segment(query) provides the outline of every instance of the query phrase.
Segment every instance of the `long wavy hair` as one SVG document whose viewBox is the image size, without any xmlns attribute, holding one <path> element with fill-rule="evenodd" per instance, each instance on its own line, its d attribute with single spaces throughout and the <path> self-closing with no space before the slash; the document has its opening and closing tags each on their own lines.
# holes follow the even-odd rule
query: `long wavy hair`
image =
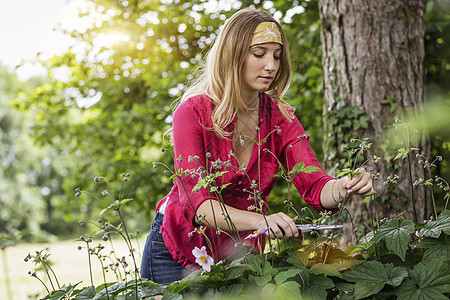
<svg viewBox="0 0 450 300">
<path fill-rule="evenodd" d="M 287 38 L 281 26 L 273 17 L 263 10 L 251 8 L 246 8 L 237 12 L 227 20 L 212 47 L 206 57 L 205 62 L 200 68 L 198 74 L 181 98 L 180 103 L 191 97 L 202 94 L 209 96 L 215 105 L 212 115 L 213 130 L 218 136 L 223 138 L 231 135 L 225 129 L 232 121 L 238 110 L 249 109 L 242 98 L 241 87 L 243 66 L 248 53 L 255 28 L 262 22 L 274 22 L 278 27 L 282 37 L 283 49 L 280 59 L 280 67 L 273 81 L 269 87 L 268 92 L 272 92 L 277 100 L 280 111 L 289 121 L 293 120 L 287 108 L 291 108 L 282 98 L 288 88 L 291 80 L 291 66 Z"/>
</svg>

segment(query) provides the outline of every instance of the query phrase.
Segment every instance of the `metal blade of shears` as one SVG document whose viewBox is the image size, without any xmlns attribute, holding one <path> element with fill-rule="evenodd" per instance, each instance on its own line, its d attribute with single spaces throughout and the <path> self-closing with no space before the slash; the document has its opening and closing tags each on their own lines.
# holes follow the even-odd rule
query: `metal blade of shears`
<svg viewBox="0 0 450 300">
<path fill-rule="evenodd" d="M 296 225 L 299 231 L 299 233 L 305 233 L 318 230 L 337 229 L 338 229 L 343 227 L 343 225 L 325 225 L 309 224 L 306 224 L 302 225 Z"/>
</svg>

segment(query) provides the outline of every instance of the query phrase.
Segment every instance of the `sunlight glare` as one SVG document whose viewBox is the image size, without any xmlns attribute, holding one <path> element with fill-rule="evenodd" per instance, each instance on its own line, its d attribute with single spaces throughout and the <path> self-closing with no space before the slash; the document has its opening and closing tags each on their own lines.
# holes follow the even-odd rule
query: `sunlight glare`
<svg viewBox="0 0 450 300">
<path fill-rule="evenodd" d="M 101 47 L 105 47 L 109 48 L 113 46 L 116 43 L 122 41 L 126 42 L 130 40 L 130 36 L 122 33 L 116 32 L 111 32 L 109 33 L 100 33 L 94 40 L 94 45 Z"/>
</svg>

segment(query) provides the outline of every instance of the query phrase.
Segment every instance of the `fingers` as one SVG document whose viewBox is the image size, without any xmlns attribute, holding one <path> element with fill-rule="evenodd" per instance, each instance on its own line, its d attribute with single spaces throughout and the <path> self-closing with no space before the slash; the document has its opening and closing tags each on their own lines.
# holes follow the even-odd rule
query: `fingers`
<svg viewBox="0 0 450 300">
<path fill-rule="evenodd" d="M 294 222 L 290 217 L 283 213 L 280 212 L 275 214 L 269 215 L 266 218 L 267 222 L 269 226 L 269 230 L 267 233 L 271 239 L 275 238 L 282 239 L 284 235 L 289 238 L 292 237 L 298 237 L 299 235 L 298 230 Z"/>
<path fill-rule="evenodd" d="M 360 195 L 367 196 L 372 195 L 374 192 L 371 177 L 369 173 L 362 168 L 361 167 L 358 171 L 361 173 L 355 174 L 349 181 L 348 179 L 343 182 L 343 186 L 347 189 L 347 193 L 350 194 L 352 193 Z"/>
</svg>

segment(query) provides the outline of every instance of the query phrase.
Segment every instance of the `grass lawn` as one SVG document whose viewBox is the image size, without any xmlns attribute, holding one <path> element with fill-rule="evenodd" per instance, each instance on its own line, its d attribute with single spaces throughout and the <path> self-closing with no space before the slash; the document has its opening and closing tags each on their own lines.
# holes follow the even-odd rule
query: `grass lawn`
<svg viewBox="0 0 450 300">
<path fill-rule="evenodd" d="M 78 287 L 84 287 L 90 285 L 87 249 L 78 250 L 77 246 L 84 246 L 85 244 L 81 242 L 74 242 L 71 240 L 53 243 L 39 244 L 28 244 L 26 243 L 7 248 L 4 252 L 0 252 L 3 257 L 0 260 L 0 298 L 7 300 L 21 300 L 38 299 L 46 295 L 46 291 L 42 284 L 35 278 L 31 277 L 27 272 L 35 270 L 35 266 L 32 260 L 25 262 L 24 259 L 29 253 L 46 249 L 44 252 L 50 254 L 49 258 L 53 265 L 53 269 L 57 276 L 61 286 L 69 283 L 73 284 L 83 281 Z M 96 256 L 91 256 L 94 285 L 97 286 L 103 282 L 103 279 L 100 262 Z M 121 240 L 114 240 L 113 245 L 117 257 L 125 256 L 130 267 L 132 266 L 132 261 L 125 243 Z M 143 234 L 137 242 L 133 239 L 133 245 L 136 250 L 136 257 L 139 268 L 143 247 L 145 242 L 146 234 Z M 111 251 L 111 246 L 109 241 L 94 240 L 90 246 L 97 246 L 100 242 L 105 248 L 100 252 L 104 255 L 109 255 Z M 107 281 L 116 281 L 116 278 L 112 272 L 106 273 Z M 37 274 L 43 280 L 45 275 L 40 270 Z M 5 271 L 5 263 L 7 268 L 9 275 Z M 6 282 L 9 278 L 9 288 Z M 49 287 L 48 280 L 44 280 Z M 6 263 L 4 258 L 6 253 Z"/>
</svg>

